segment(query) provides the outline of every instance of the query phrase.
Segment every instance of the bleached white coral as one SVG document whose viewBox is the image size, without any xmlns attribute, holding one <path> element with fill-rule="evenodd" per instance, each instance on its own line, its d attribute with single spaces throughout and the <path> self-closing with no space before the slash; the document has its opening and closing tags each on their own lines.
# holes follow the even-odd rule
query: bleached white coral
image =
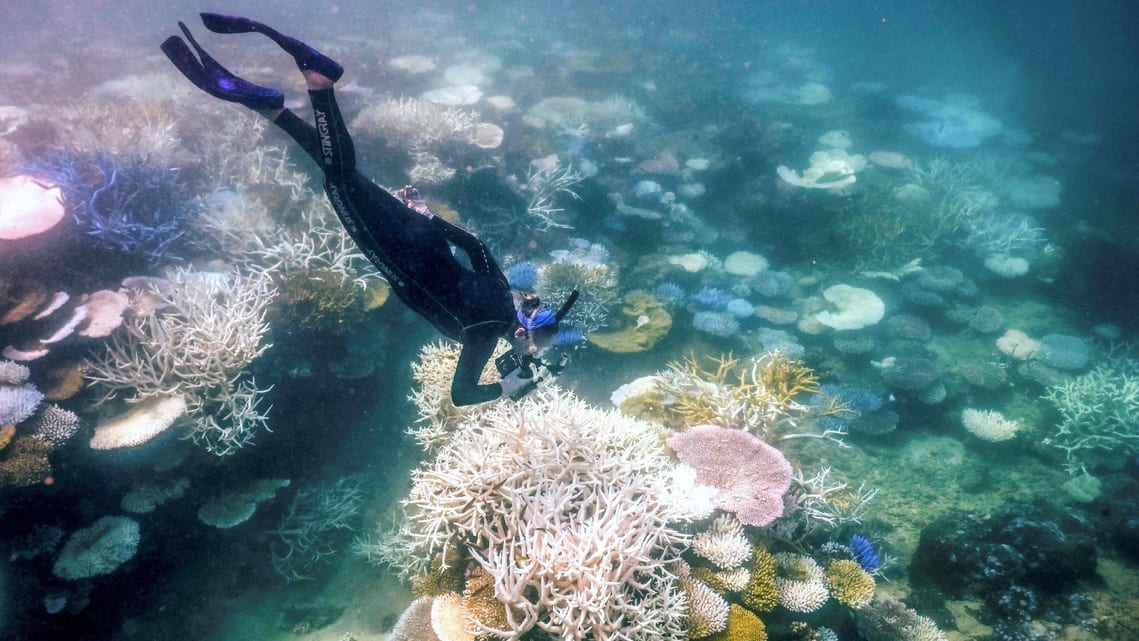
<svg viewBox="0 0 1139 641">
<path fill-rule="evenodd" d="M 121 395 L 129 403 L 178 394 L 186 396 L 193 440 L 219 456 L 229 454 L 250 442 L 267 417 L 257 408 L 262 392 L 244 369 L 270 346 L 262 341 L 269 328 L 265 315 L 275 293 L 266 277 L 181 270 L 171 275 L 169 291 L 155 293 L 163 297 L 164 308 L 149 315 L 129 319 L 120 330 L 111 335 L 104 353 L 92 360 L 89 377 L 103 390 L 102 402 Z"/>
<path fill-rule="evenodd" d="M 819 609 L 829 599 L 829 592 L 827 588 L 825 571 L 815 560 L 805 555 L 789 553 L 777 553 L 775 557 L 776 565 L 776 585 L 780 599 L 780 604 L 792 612 L 809 613 Z"/>
<path fill-rule="evenodd" d="M 996 442 L 1003 441 L 1013 438 L 1023 426 L 1019 421 L 1006 419 L 1000 412 L 989 410 L 981 410 L 973 408 L 965 408 L 962 413 L 962 424 L 970 433 L 985 441 Z"/>
<path fill-rule="evenodd" d="M 566 639 L 684 639 L 687 631 L 685 597 L 669 567 L 677 558 L 688 537 L 674 525 L 690 518 L 685 501 L 675 499 L 671 462 L 660 447 L 661 428 L 611 411 L 602 411 L 557 388 L 547 388 L 520 403 L 494 402 L 466 420 L 433 460 L 413 474 L 414 482 L 399 531 L 357 548 L 368 557 L 396 566 L 404 576 L 425 574 L 431 559 L 461 546 L 494 578 L 494 596 L 508 607 L 509 629 L 481 631 L 514 640 L 535 629 Z"/>
<path fill-rule="evenodd" d="M 737 517 L 732 514 L 725 514 L 714 519 L 708 529 L 693 536 L 692 549 L 695 554 L 710 561 L 723 569 L 734 569 L 750 559 L 752 552 L 751 546 Z"/>
<path fill-rule="evenodd" d="M 706 584 L 697 579 L 686 577 L 680 581 L 688 597 L 689 611 L 689 638 L 698 639 L 723 630 L 727 627 L 730 609 L 727 601 Z"/>
</svg>

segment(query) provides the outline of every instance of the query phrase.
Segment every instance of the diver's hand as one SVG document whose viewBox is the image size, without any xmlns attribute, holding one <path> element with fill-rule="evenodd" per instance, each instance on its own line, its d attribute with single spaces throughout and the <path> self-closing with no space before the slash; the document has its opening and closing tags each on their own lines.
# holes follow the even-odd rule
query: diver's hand
<svg viewBox="0 0 1139 641">
<path fill-rule="evenodd" d="M 529 385 L 533 384 L 533 377 L 522 377 L 523 368 L 515 368 L 500 380 L 500 385 L 502 388 L 502 397 L 514 397 Z"/>
</svg>

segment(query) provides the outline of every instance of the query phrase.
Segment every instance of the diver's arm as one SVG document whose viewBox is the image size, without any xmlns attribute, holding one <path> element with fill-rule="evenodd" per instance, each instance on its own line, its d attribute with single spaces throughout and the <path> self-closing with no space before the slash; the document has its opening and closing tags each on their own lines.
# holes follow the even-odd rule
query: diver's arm
<svg viewBox="0 0 1139 641">
<path fill-rule="evenodd" d="M 477 404 L 497 399 L 503 394 L 502 386 L 498 383 L 484 385 L 479 382 L 483 369 L 492 356 L 498 340 L 499 331 L 475 333 L 464 335 L 463 346 L 451 387 L 451 396 L 453 404 L 458 407 Z"/>
<path fill-rule="evenodd" d="M 453 244 L 468 255 L 472 268 L 475 272 L 488 275 L 505 282 L 507 279 L 488 248 L 476 235 L 461 227 L 436 216 L 430 220 L 434 226 L 443 234 L 447 241 Z"/>
</svg>

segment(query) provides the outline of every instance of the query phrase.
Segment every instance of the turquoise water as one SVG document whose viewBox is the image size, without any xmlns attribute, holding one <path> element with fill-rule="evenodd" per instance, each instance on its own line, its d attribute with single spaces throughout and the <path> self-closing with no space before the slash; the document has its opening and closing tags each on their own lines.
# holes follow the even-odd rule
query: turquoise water
<svg viewBox="0 0 1139 641">
<path fill-rule="evenodd" d="M 583 293 L 560 334 L 570 366 L 519 405 L 509 400 L 458 411 L 447 401 L 457 351 L 395 297 L 343 230 L 324 196 L 316 165 L 266 119 L 198 91 L 170 65 L 157 46 L 183 22 L 226 68 L 256 83 L 282 89 L 286 107 L 311 120 L 303 79 L 269 39 L 209 33 L 194 15 L 204 7 L 54 2 L 9 14 L 0 26 L 0 629 L 5 639 L 421 639 L 411 614 L 396 626 L 415 597 L 534 615 L 504 629 L 478 609 L 499 638 L 752 638 L 741 621 L 761 621 L 768 639 L 1135 639 L 1139 559 L 1139 353 L 1135 347 L 1135 59 L 1126 3 L 427 3 L 421 7 L 239 3 L 219 9 L 250 16 L 310 43 L 346 67 L 337 95 L 354 137 L 361 172 L 390 190 L 414 183 L 433 212 L 479 234 L 515 285 L 557 306 L 576 287 Z M 675 437 L 705 423 L 749 434 L 722 452 L 707 442 L 685 453 Z M 577 578 L 641 565 L 590 593 Z M 780 579 L 771 607 L 756 604 L 764 572 Z M 556 609 L 540 592 L 574 595 L 590 606 Z M 541 589 L 529 563 L 558 569 Z M 680 482 L 689 463 L 709 495 Z M 873 597 L 853 595 L 852 581 L 871 581 Z"/>
</svg>

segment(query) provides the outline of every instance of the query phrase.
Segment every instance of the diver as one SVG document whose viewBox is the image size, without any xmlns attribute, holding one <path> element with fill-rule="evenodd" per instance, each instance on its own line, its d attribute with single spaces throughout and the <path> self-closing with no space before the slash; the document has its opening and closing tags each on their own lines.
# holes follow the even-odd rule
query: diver
<svg viewBox="0 0 1139 641">
<path fill-rule="evenodd" d="M 506 277 L 484 243 L 471 233 L 431 213 L 415 188 L 408 185 L 398 192 L 398 198 L 357 172 L 354 147 L 336 102 L 333 87 L 344 71 L 340 65 L 303 43 L 248 18 L 203 12 L 201 17 L 206 28 L 217 33 L 262 33 L 291 55 L 304 76 L 315 117 L 315 127 L 285 108 L 282 91 L 253 84 L 229 72 L 201 48 L 183 23 L 178 23 L 190 46 L 180 36 L 172 36 L 161 44 L 162 51 L 191 83 L 212 96 L 247 107 L 270 119 L 304 149 L 322 169 L 326 194 L 341 223 L 368 259 L 381 271 L 398 297 L 447 337 L 460 341 L 463 347 L 451 388 L 452 401 L 458 406 L 481 403 L 505 396 L 518 399 L 536 385 L 533 365 L 542 365 L 541 357 L 552 345 L 560 323 L 578 296 L 576 290 L 556 313 L 534 295 L 512 292 Z M 500 337 L 509 339 L 513 348 L 509 358 L 497 360 L 501 381 L 480 385 L 479 378 Z M 449 242 L 467 254 L 471 268 L 462 265 L 453 255 Z M 555 375 L 568 356 L 548 369 Z"/>
</svg>

